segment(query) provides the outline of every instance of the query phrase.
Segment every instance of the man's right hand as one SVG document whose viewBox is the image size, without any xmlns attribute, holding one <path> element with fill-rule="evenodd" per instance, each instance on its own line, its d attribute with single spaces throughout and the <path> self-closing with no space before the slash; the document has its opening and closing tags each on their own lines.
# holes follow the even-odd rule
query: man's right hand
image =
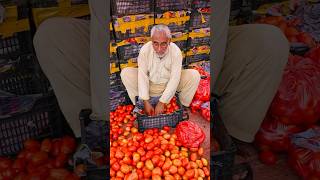
<svg viewBox="0 0 320 180">
<path fill-rule="evenodd" d="M 155 111 L 153 106 L 151 105 L 149 101 L 144 101 L 144 111 L 145 111 L 147 115 L 152 116 L 153 116 Z"/>
</svg>

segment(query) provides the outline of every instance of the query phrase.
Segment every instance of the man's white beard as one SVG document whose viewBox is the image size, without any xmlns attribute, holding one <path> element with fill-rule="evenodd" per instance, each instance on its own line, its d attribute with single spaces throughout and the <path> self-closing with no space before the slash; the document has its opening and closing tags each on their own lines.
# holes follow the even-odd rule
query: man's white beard
<svg viewBox="0 0 320 180">
<path fill-rule="evenodd" d="M 161 59 L 162 58 L 168 54 L 168 52 L 169 48 L 167 48 L 165 52 L 161 55 L 157 53 L 156 52 L 157 57 Z"/>
</svg>

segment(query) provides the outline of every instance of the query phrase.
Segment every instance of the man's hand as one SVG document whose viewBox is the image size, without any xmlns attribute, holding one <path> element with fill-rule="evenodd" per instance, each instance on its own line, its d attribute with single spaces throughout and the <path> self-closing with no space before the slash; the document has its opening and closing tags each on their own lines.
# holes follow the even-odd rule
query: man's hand
<svg viewBox="0 0 320 180">
<path fill-rule="evenodd" d="M 145 111 L 147 115 L 152 116 L 156 113 L 155 112 L 154 108 L 150 103 L 149 101 L 144 101 L 144 111 Z"/>
<path fill-rule="evenodd" d="M 155 115 L 159 115 L 163 113 L 165 109 L 165 104 L 159 101 L 157 105 L 156 106 L 155 111 Z"/>
</svg>

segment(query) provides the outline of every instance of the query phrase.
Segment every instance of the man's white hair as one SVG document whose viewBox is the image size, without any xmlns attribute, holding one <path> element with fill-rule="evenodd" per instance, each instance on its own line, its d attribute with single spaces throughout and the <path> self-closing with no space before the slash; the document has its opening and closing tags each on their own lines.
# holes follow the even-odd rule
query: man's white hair
<svg viewBox="0 0 320 180">
<path fill-rule="evenodd" d="M 161 31 L 165 33 L 168 38 L 171 39 L 172 35 L 171 37 L 171 32 L 168 26 L 162 24 L 158 24 L 158 25 L 153 26 L 151 30 L 151 37 L 153 37 L 153 36 L 156 31 L 160 31 L 161 33 Z"/>
</svg>

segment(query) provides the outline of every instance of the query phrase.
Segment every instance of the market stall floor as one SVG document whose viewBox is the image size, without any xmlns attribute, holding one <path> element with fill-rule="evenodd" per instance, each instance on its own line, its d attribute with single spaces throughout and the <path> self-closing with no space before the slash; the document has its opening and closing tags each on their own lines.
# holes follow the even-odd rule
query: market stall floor
<svg viewBox="0 0 320 180">
<path fill-rule="evenodd" d="M 253 145 L 249 144 L 243 145 L 245 144 L 238 145 L 241 152 L 241 156 L 236 154 L 236 157 L 235 164 L 243 162 L 249 162 L 251 167 L 253 171 L 253 179 L 256 180 L 299 180 L 299 178 L 295 173 L 288 165 L 287 160 L 287 156 L 284 154 L 279 155 L 278 158 L 277 164 L 270 166 L 263 164 L 259 159 L 258 152 Z"/>
<path fill-rule="evenodd" d="M 204 132 L 206 137 L 204 141 L 201 145 L 204 149 L 204 157 L 209 160 L 210 158 L 210 122 L 205 120 L 199 113 L 191 113 L 189 110 L 189 120 L 197 124 Z"/>
</svg>

